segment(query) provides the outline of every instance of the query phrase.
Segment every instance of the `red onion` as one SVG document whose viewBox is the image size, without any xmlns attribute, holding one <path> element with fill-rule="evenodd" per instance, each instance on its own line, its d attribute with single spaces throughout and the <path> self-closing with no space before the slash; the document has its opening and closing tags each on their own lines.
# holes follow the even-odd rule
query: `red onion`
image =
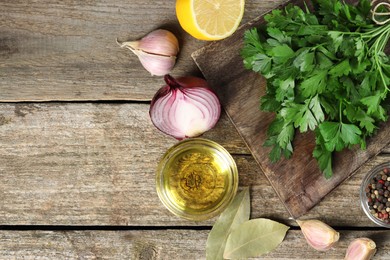
<svg viewBox="0 0 390 260">
<path fill-rule="evenodd" d="M 164 79 L 167 85 L 160 88 L 152 99 L 149 114 L 153 123 L 159 130 L 180 140 L 185 138 L 198 136 L 215 126 L 220 116 L 221 110 L 221 106 L 218 97 L 210 88 L 205 80 L 197 77 L 183 77 L 176 79 L 169 75 L 165 75 Z"/>
</svg>

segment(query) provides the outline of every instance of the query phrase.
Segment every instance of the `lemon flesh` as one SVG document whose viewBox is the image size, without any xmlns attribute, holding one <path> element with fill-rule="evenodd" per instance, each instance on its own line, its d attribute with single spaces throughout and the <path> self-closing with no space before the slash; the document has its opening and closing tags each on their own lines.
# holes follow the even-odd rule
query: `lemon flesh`
<svg viewBox="0 0 390 260">
<path fill-rule="evenodd" d="M 244 11 L 245 0 L 176 0 L 176 14 L 182 28 L 188 33 L 194 37 L 201 40 L 220 40 L 229 36 L 235 32 L 241 22 Z"/>
</svg>

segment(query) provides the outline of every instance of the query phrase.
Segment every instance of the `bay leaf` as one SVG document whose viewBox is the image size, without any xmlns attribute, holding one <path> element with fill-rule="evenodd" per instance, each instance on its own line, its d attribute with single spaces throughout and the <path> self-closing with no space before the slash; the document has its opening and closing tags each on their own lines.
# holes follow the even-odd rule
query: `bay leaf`
<svg viewBox="0 0 390 260">
<path fill-rule="evenodd" d="M 227 239 L 231 231 L 244 222 L 249 220 L 250 214 L 250 201 L 249 188 L 245 187 L 239 194 L 237 194 L 229 206 L 223 211 L 218 219 L 217 219 L 210 232 L 206 244 L 206 259 L 209 260 L 223 259 L 223 254 L 225 247 Z"/>
<path fill-rule="evenodd" d="M 234 230 L 232 231 L 227 240 L 223 257 L 226 259 L 230 259 L 245 258 L 256 257 L 269 252 L 276 248 L 284 239 L 289 227 L 285 225 L 269 219 L 259 218 L 247 221 L 243 223 Z"/>
</svg>

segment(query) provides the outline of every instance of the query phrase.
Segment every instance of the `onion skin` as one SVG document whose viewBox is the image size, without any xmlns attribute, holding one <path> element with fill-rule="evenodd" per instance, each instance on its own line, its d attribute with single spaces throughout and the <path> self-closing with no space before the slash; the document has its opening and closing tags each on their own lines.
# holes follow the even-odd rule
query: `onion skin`
<svg viewBox="0 0 390 260">
<path fill-rule="evenodd" d="M 221 107 L 218 97 L 211 89 L 205 80 L 201 78 L 189 76 L 175 79 L 169 75 L 165 75 L 164 78 L 166 85 L 160 88 L 154 96 L 151 102 L 149 113 L 152 123 L 162 132 L 179 140 L 199 136 L 214 127 L 220 117 Z"/>
</svg>

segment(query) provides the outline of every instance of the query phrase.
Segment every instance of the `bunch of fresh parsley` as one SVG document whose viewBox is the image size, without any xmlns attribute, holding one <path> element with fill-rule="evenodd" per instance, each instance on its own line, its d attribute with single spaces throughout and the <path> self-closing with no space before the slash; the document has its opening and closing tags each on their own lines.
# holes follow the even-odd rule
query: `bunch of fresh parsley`
<svg viewBox="0 0 390 260">
<path fill-rule="evenodd" d="M 362 0 L 356 5 L 347 4 L 338 0 L 313 0 L 314 11 L 290 4 L 282 10 L 276 10 L 265 16 L 266 24 L 264 28 L 254 28 L 245 32 L 243 49 L 241 51 L 245 67 L 261 74 L 267 79 L 266 93 L 261 99 L 261 109 L 265 111 L 276 112 L 276 116 L 268 129 L 268 137 L 264 145 L 273 147 L 270 153 L 271 161 L 278 161 L 283 154 L 288 159 L 293 152 L 292 142 L 297 128 L 300 132 L 315 131 L 316 145 L 313 154 L 326 178 L 332 177 L 332 153 L 359 144 L 363 150 L 366 146 L 366 138 L 373 134 L 381 121 L 386 121 L 388 114 L 386 105 L 390 81 L 390 61 L 384 51 L 390 36 L 390 23 L 379 26 L 372 21 L 370 14 L 371 5 L 369 0 Z"/>
</svg>

